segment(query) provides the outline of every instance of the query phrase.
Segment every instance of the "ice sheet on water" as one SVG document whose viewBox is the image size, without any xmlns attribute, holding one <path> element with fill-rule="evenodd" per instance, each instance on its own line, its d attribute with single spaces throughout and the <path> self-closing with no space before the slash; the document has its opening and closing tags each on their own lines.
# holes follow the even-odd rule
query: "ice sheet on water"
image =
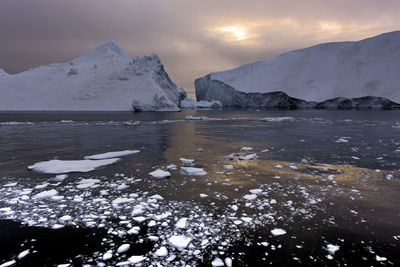
<svg viewBox="0 0 400 267">
<path fill-rule="evenodd" d="M 39 162 L 29 166 L 28 165 L 28 169 L 38 172 L 42 173 L 55 174 L 61 174 L 75 172 L 89 172 L 94 170 L 99 167 L 108 165 L 113 164 L 120 160 L 119 158 L 110 158 L 112 159 L 96 160 L 58 160 L 58 159 L 46 161 Z"/>
<path fill-rule="evenodd" d="M 98 160 L 103 159 L 108 159 L 115 158 L 128 155 L 135 154 L 141 152 L 138 150 L 124 150 L 122 151 L 107 152 L 105 153 L 99 154 L 87 156 L 84 157 L 84 159 Z"/>
</svg>

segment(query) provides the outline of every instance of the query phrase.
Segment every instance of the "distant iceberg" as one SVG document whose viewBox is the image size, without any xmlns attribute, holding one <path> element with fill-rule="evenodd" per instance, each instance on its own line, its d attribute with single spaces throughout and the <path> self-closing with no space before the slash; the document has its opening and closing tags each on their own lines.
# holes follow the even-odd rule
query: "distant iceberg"
<svg viewBox="0 0 400 267">
<path fill-rule="evenodd" d="M 187 96 L 182 87 L 178 86 L 170 79 L 157 55 L 146 56 L 133 59 L 124 52 L 115 42 L 111 41 L 99 47 L 94 50 L 66 63 L 52 64 L 40 67 L 17 74 L 11 75 L 0 69 L 0 110 L 61 110 L 70 111 L 74 110 L 87 111 L 179 111 L 180 102 Z"/>
<path fill-rule="evenodd" d="M 315 46 L 282 54 L 270 60 L 256 62 L 244 65 L 231 70 L 212 73 L 195 80 L 196 96 L 198 101 L 220 101 L 224 107 L 256 107 L 307 108 L 399 108 L 398 104 L 393 102 L 400 102 L 400 77 L 399 73 L 400 65 L 400 30 L 355 42 L 341 42 L 320 44 Z"/>
</svg>

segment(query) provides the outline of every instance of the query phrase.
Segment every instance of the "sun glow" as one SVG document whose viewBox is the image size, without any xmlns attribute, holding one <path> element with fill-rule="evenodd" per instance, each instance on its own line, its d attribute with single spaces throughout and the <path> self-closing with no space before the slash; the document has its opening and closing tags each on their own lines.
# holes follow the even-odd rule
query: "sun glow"
<svg viewBox="0 0 400 267">
<path fill-rule="evenodd" d="M 231 26 L 227 27 L 223 27 L 219 28 L 219 31 L 223 33 L 228 35 L 231 39 L 239 41 L 247 39 L 247 32 L 245 28 L 240 26 Z"/>
</svg>

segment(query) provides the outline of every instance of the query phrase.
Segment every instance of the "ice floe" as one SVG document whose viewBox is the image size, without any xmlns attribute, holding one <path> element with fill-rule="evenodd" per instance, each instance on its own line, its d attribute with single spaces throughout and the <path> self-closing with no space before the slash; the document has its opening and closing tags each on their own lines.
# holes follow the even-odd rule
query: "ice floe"
<svg viewBox="0 0 400 267">
<path fill-rule="evenodd" d="M 56 159 L 52 160 L 39 162 L 27 167 L 29 169 L 38 172 L 42 173 L 55 174 L 61 174 L 75 172 L 89 172 L 94 170 L 97 168 L 108 165 L 116 163 L 120 158 L 110 158 L 112 159 L 96 160 L 60 160 Z"/>
<path fill-rule="evenodd" d="M 182 174 L 183 173 L 189 175 L 205 175 L 208 173 L 206 172 L 205 172 L 203 168 L 189 167 L 181 167 Z"/>
<path fill-rule="evenodd" d="M 135 154 L 141 152 L 138 150 L 124 150 L 122 151 L 107 152 L 105 153 L 99 154 L 87 156 L 84 157 L 84 159 L 98 160 L 102 159 L 106 159 L 115 158 L 128 155 Z"/>
<path fill-rule="evenodd" d="M 283 229 L 279 228 L 274 228 L 276 229 L 271 230 L 271 232 L 274 236 L 285 235 L 286 233 L 287 232 Z"/>
<path fill-rule="evenodd" d="M 158 169 L 154 171 L 149 173 L 149 175 L 150 175 L 155 178 L 166 178 L 171 176 L 171 173 L 169 171 L 165 171 L 160 169 Z"/>
</svg>

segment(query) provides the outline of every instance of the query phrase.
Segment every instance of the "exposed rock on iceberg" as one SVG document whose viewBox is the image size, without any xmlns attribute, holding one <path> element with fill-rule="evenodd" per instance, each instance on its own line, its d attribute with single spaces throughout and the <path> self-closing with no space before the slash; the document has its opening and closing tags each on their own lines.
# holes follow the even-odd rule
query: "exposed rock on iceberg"
<svg viewBox="0 0 400 267">
<path fill-rule="evenodd" d="M 400 102 L 400 76 L 397 72 L 400 68 L 400 30 L 355 42 L 344 42 L 320 44 L 309 48 L 288 52 L 269 60 L 250 63 L 231 70 L 213 73 L 197 79 L 195 83 L 197 101 L 220 101 L 225 107 L 276 107 L 285 108 L 324 107 L 335 108 L 344 106 L 348 108 L 390 108 L 397 105 L 389 100 Z M 339 97 L 348 98 L 349 100 L 335 99 Z M 325 101 L 320 104 L 316 102 Z M 327 99 L 335 100 L 324 101 Z"/>
<path fill-rule="evenodd" d="M 139 57 L 134 60 L 124 52 L 116 43 L 112 41 L 101 46 L 90 52 L 83 55 L 78 58 L 66 63 L 52 64 L 40 67 L 11 76 L 0 69 L 0 110 L 91 110 L 114 111 L 127 111 L 131 110 L 142 111 L 177 111 L 181 102 L 186 96 L 183 88 L 173 83 L 166 72 L 158 56 L 154 53 L 150 56 Z"/>
</svg>

